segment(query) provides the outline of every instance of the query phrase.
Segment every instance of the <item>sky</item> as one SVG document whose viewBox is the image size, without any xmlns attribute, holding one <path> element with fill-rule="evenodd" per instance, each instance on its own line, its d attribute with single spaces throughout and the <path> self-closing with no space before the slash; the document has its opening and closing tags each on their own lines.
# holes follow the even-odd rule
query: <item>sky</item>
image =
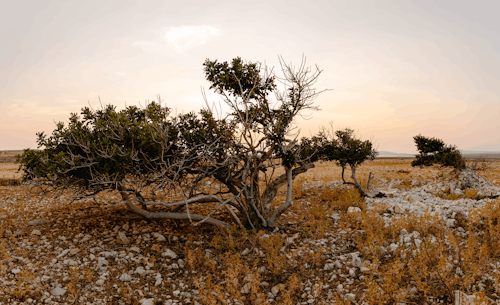
<svg viewBox="0 0 500 305">
<path fill-rule="evenodd" d="M 160 95 L 164 105 L 181 112 L 197 111 L 205 105 L 201 91 L 204 87 L 209 103 L 221 103 L 221 98 L 209 90 L 210 83 L 204 79 L 203 64 L 205 60 L 229 61 L 238 56 L 247 61 L 260 62 L 280 74 L 278 56 L 282 56 L 286 62 L 299 65 L 303 54 L 310 66 L 318 65 L 323 72 L 315 86 L 318 90 L 332 89 L 321 94 L 314 102 L 321 110 L 306 113 L 307 117 L 296 122 L 303 136 L 315 135 L 321 127 L 331 125 L 336 129 L 351 127 L 363 139 L 371 139 L 379 150 L 406 153 L 416 152 L 413 136 L 420 134 L 439 138 L 464 150 L 500 151 L 500 1 L 354 1 L 188 1 L 116 1 L 34 1 L 3 1 L 0 18 L 0 150 L 36 148 L 36 132 L 51 134 L 59 121 L 67 122 L 71 113 L 79 113 L 83 107 L 90 106 L 97 110 L 103 105 L 112 104 L 121 109 L 131 105 L 143 105 Z"/>
</svg>

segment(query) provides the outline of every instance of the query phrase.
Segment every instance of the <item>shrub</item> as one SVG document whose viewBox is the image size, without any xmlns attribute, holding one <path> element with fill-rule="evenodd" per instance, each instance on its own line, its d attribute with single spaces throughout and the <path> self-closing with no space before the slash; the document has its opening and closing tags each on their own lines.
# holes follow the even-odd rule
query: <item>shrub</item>
<svg viewBox="0 0 500 305">
<path fill-rule="evenodd" d="M 363 188 L 356 178 L 356 170 L 361 164 L 367 160 L 373 160 L 379 153 L 374 149 L 371 141 L 367 140 L 363 141 L 357 138 L 354 133 L 354 130 L 347 128 L 344 129 L 336 131 L 333 135 L 325 130 L 320 133 L 319 138 L 320 145 L 319 146 L 320 155 L 323 160 L 331 161 L 335 160 L 338 165 L 342 167 L 342 180 L 344 184 L 350 184 L 355 186 L 362 196 L 366 196 L 366 192 L 370 190 L 370 182 L 373 177 L 370 172 L 365 192 Z M 354 182 L 349 182 L 345 180 L 344 173 L 347 166 L 349 166 L 351 170 L 351 177 Z"/>
<path fill-rule="evenodd" d="M 451 166 L 458 170 L 461 170 L 465 168 L 465 161 L 460 152 L 456 146 L 446 145 L 441 139 L 425 137 L 421 135 L 416 135 L 414 139 L 419 153 L 411 164 L 413 166 L 430 166 L 434 164 L 439 164 L 444 167 Z"/>
<path fill-rule="evenodd" d="M 28 149 L 18 158 L 25 180 L 30 180 L 47 192 L 68 189 L 74 193 L 74 199 L 93 197 L 104 191 L 113 190 L 119 192 L 122 200 L 116 204 L 124 204 L 132 211 L 148 219 L 183 219 L 197 224 L 205 222 L 221 226 L 231 226 L 226 222 L 212 218 L 217 211 L 225 208 L 237 224 L 250 229 L 274 228 L 277 218 L 292 205 L 292 184 L 295 177 L 314 167 L 317 138 L 297 140 L 292 133 L 294 118 L 306 109 L 316 109 L 311 102 L 320 94 L 312 87 L 321 72 L 317 66 L 315 70 L 305 68 L 305 59 L 297 70 L 280 59 L 284 77 L 279 79 L 285 86 L 284 92 L 276 91 L 275 76 L 261 70 L 260 63 L 246 63 L 236 57 L 231 63 L 206 60 L 204 66 L 206 78 L 231 110 L 225 118 L 216 118 L 210 108 L 203 109 L 197 114 L 191 113 L 172 116 L 170 109 L 162 106 L 159 99 L 142 109 L 132 105 L 119 112 L 111 105 L 96 111 L 84 107 L 80 116 L 72 113 L 67 127 L 61 121 L 50 137 L 38 132 L 38 146 L 44 149 L 39 151 Z M 279 188 L 287 185 L 287 200 L 276 207 L 272 205 Z M 192 213 L 192 205 L 207 205 L 211 211 L 206 216 Z M 154 204 L 168 208 L 167 212 L 149 211 L 146 206 Z M 157 193 L 169 193 L 170 202 L 156 202 Z M 285 167 L 285 173 L 277 176 L 275 169 Z M 276 101 L 272 102 L 269 95 L 275 93 Z M 220 185 L 217 190 L 206 185 Z"/>
</svg>

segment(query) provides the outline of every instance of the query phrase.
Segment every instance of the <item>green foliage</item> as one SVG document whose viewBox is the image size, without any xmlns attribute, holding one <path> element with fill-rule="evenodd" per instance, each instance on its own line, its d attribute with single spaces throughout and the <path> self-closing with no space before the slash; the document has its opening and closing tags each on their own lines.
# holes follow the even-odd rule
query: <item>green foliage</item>
<svg viewBox="0 0 500 305">
<path fill-rule="evenodd" d="M 344 168 L 348 166 L 356 168 L 357 167 L 367 160 L 372 160 L 377 156 L 378 152 L 374 149 L 371 141 L 367 140 L 363 141 L 357 138 L 354 133 L 354 130 L 347 128 L 336 131 L 334 137 L 329 138 L 324 131 L 321 136 L 321 152 L 320 154 L 324 160 L 331 161 L 336 161 L 338 165 Z"/>
<path fill-rule="evenodd" d="M 426 137 L 417 134 L 414 139 L 419 153 L 411 164 L 413 166 L 430 166 L 434 164 L 439 164 L 444 167 L 449 166 L 459 170 L 465 168 L 465 161 L 456 146 L 446 145 L 441 139 Z"/>
<path fill-rule="evenodd" d="M 243 97 L 243 96 L 254 99 L 261 99 L 265 97 L 276 88 L 274 81 L 274 77 L 262 77 L 260 74 L 260 68 L 257 63 L 244 63 L 240 56 L 232 60 L 231 65 L 226 62 L 220 63 L 217 60 L 211 61 L 207 58 L 204 64 L 204 69 L 206 78 L 211 84 L 210 89 L 214 89 L 218 93 L 222 93 L 226 92 L 235 97 Z"/>
<path fill-rule="evenodd" d="M 138 177 L 147 184 L 155 182 L 155 173 L 163 172 L 164 176 L 177 181 L 185 179 L 188 172 L 184 168 L 191 168 L 196 171 L 203 167 L 201 158 L 204 152 L 203 148 L 209 143 L 213 146 L 210 152 L 215 157 L 225 149 L 224 145 L 232 139 L 233 127 L 224 120 L 215 120 L 210 113 L 202 110 L 198 116 L 193 113 L 183 114 L 176 117 L 170 116 L 170 109 L 163 107 L 159 103 L 153 102 L 142 109 L 132 105 L 121 111 L 117 111 L 111 104 L 100 110 L 94 111 L 87 107 L 82 109 L 81 117 L 76 114 L 71 114 L 68 126 L 58 123 L 51 136 L 46 136 L 43 132 L 37 134 L 38 147 L 44 147 L 40 151 L 27 149 L 17 160 L 25 174 L 23 180 L 45 179 L 56 185 L 76 186 L 95 192 L 115 187 L 116 183 L 122 181 L 128 176 Z M 166 169 L 165 164 L 170 165 Z"/>
</svg>

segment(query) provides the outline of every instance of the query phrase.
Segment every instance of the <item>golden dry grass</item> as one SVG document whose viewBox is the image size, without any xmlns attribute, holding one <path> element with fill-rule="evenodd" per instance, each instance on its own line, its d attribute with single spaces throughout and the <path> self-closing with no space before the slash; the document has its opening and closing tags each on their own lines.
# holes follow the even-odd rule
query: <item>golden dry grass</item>
<svg viewBox="0 0 500 305">
<path fill-rule="evenodd" d="M 18 240 L 28 237 L 31 229 L 26 223 L 34 217 L 48 217 L 50 224 L 41 232 L 51 240 L 57 240 L 57 234 L 75 235 L 91 233 L 102 240 L 109 240 L 109 231 L 115 226 L 121 226 L 125 221 L 135 227 L 147 226 L 151 232 L 160 232 L 169 238 L 173 236 L 183 237 L 182 242 L 171 243 L 167 246 L 183 257 L 188 272 L 196 271 L 196 276 L 183 277 L 183 273 L 171 275 L 174 281 L 184 281 L 197 289 L 203 304 L 270 304 L 268 295 L 272 287 L 278 292 L 273 304 L 297 304 L 304 301 L 304 287 L 308 287 L 308 294 L 314 297 L 314 304 L 351 304 L 346 295 L 350 293 L 370 304 L 396 304 L 453 303 L 452 291 L 459 290 L 483 298 L 498 299 L 500 275 L 493 266 L 500 266 L 500 204 L 497 200 L 480 209 L 474 209 L 459 221 L 461 230 L 448 228 L 440 218 L 426 214 L 422 218 L 409 214 L 386 226 L 379 216 L 388 210 L 383 205 L 368 210 L 364 201 L 354 189 L 341 187 L 303 188 L 316 181 L 324 185 L 340 179 L 341 169 L 332 162 L 323 162 L 294 181 L 294 204 L 280 219 L 281 230 L 273 234 L 269 232 L 251 232 L 239 229 L 221 230 L 208 226 L 193 227 L 184 222 L 160 221 L 146 224 L 140 219 L 135 219 L 122 207 L 109 207 L 90 201 L 70 204 L 66 193 L 59 197 L 51 196 L 41 200 L 24 185 L 0 187 L 0 213 L 8 216 L 2 220 L 0 233 L 0 275 L 5 274 L 14 254 L 33 260 L 33 255 L 18 246 Z M 358 179 L 365 185 L 369 172 L 376 174 L 372 184 L 375 188 L 384 187 L 393 180 L 395 187 L 409 189 L 413 180 L 440 179 L 450 171 L 437 168 L 412 168 L 407 159 L 379 159 L 363 164 L 358 171 Z M 348 266 L 337 270 L 334 278 L 322 269 L 325 264 L 352 252 L 358 252 L 368 270 L 350 282 L 345 275 L 351 271 Z M 111 280 L 102 292 L 113 296 L 116 303 L 137 304 L 143 295 L 146 281 L 134 286 Z M 8 300 L 40 299 L 40 290 L 33 283 L 33 274 L 23 270 L 15 287 L 10 287 L 7 294 Z M 81 288 L 94 282 L 92 270 L 83 268 L 67 268 L 68 279 L 64 282 L 69 292 L 65 302 L 79 295 Z M 420 246 L 400 247 L 393 253 L 384 250 L 397 241 L 402 230 L 419 233 L 423 242 Z M 147 262 L 159 267 L 161 258 L 156 251 L 154 242 L 140 245 L 148 251 Z M 492 161 L 484 175 L 489 181 L 500 180 L 500 161 Z M 0 168 L 8 179 L 16 175 L 17 164 L 0 164 Z M 330 246 L 318 246 L 310 241 L 323 241 L 335 239 L 335 249 L 349 251 L 334 255 Z M 276 206 L 285 200 L 286 187 L 282 187 L 274 203 Z M 162 285 L 158 297 L 173 292 L 173 286 Z M 207 214 L 211 206 L 193 207 L 193 213 Z M 214 216 L 227 222 L 232 220 L 224 210 Z M 42 266 L 51 262 L 53 256 L 47 256 L 37 262 Z M 361 207 L 361 213 L 347 213 L 348 207 Z M 463 195 L 468 198 L 475 198 L 474 190 L 467 190 Z M 115 193 L 108 198 L 114 203 L 119 200 Z M 119 278 L 119 271 L 112 271 L 112 278 Z M 55 227 L 59 230 L 54 236 L 50 233 Z M 6 230 L 18 233 L 13 235 L 6 234 Z M 87 253 L 88 249 L 81 247 L 81 253 Z M 251 250 L 247 255 L 241 255 L 247 249 Z M 336 289 L 342 284 L 343 290 Z M 266 273 L 260 271 L 264 266 Z"/>
</svg>

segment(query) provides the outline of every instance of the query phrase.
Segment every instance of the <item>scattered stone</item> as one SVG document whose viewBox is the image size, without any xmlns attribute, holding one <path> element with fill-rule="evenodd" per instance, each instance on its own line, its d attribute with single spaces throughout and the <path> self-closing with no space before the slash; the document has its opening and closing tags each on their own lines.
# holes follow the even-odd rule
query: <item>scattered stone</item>
<svg viewBox="0 0 500 305">
<path fill-rule="evenodd" d="M 240 292 L 243 294 L 248 294 L 250 291 L 251 287 L 251 283 L 246 283 L 242 288 Z"/>
<path fill-rule="evenodd" d="M 124 281 L 130 281 L 132 279 L 130 275 L 128 273 L 124 273 L 120 276 L 119 280 Z"/>
<path fill-rule="evenodd" d="M 361 209 L 358 207 L 349 207 L 347 212 L 350 213 L 357 213 L 361 212 Z"/>
<path fill-rule="evenodd" d="M 241 255 L 243 256 L 247 255 L 250 251 L 248 248 L 246 248 L 242 251 Z"/>
<path fill-rule="evenodd" d="M 137 252 L 135 253 L 140 253 L 140 248 L 139 248 L 135 246 L 131 247 L 128 249 L 131 251 Z"/>
<path fill-rule="evenodd" d="M 157 241 L 159 242 L 166 241 L 166 240 L 165 236 L 161 235 L 163 234 L 155 233 L 154 235 Z"/>
<path fill-rule="evenodd" d="M 177 258 L 177 254 L 171 250 L 170 249 L 166 249 L 166 251 L 161 254 L 163 257 L 172 258 L 170 259 L 175 259 Z"/>
<path fill-rule="evenodd" d="M 65 294 L 67 290 L 65 289 L 67 288 L 62 288 L 58 286 L 59 287 L 57 287 L 50 291 L 50 293 L 54 296 L 61 296 Z"/>
<path fill-rule="evenodd" d="M 40 230 L 35 229 L 35 231 L 34 229 L 31 233 L 31 235 L 35 235 L 40 236 L 41 234 Z"/>
<path fill-rule="evenodd" d="M 157 286 L 161 285 L 162 281 L 163 281 L 160 273 L 157 273 L 156 277 L 155 286 Z"/>
<path fill-rule="evenodd" d="M 11 273 L 16 274 L 20 273 L 22 271 L 20 269 L 16 268 L 17 269 L 13 269 L 12 268 Z"/>
<path fill-rule="evenodd" d="M 408 201 L 411 203 L 419 202 L 423 201 L 423 198 L 420 196 L 416 194 L 412 194 L 408 196 Z"/>
<path fill-rule="evenodd" d="M 122 232 L 118 233 L 118 234 L 116 238 L 118 244 L 123 244 L 125 245 L 130 243 L 130 242 L 126 235 Z"/>
<path fill-rule="evenodd" d="M 277 296 L 280 290 L 280 288 L 277 284 L 275 287 L 274 285 L 271 289 L 271 292 L 275 298 Z"/>
<path fill-rule="evenodd" d="M 143 268 L 145 267 L 140 266 L 138 267 L 137 268 L 134 273 L 136 274 L 140 274 L 138 275 L 142 276 L 148 272 Z"/>
<path fill-rule="evenodd" d="M 79 248 L 74 248 L 70 250 L 70 255 L 72 256 L 77 254 L 80 250 Z"/>
<path fill-rule="evenodd" d="M 152 305 L 156 304 L 154 302 L 154 298 L 150 298 L 148 299 L 143 299 L 139 300 L 139 303 L 142 305 Z"/>
<path fill-rule="evenodd" d="M 63 250 L 57 257 L 58 258 L 60 258 L 64 256 L 71 251 L 69 250 L 71 249 L 65 249 L 67 250 Z"/>
<path fill-rule="evenodd" d="M 96 285 L 101 286 L 104 284 L 105 280 L 104 279 L 100 279 L 96 281 Z"/>
<path fill-rule="evenodd" d="M 28 222 L 28 224 L 33 226 L 40 225 L 48 223 L 48 221 L 46 219 L 42 218 L 40 219 L 33 220 Z"/>
<path fill-rule="evenodd" d="M 82 243 L 86 242 L 92 238 L 92 236 L 90 235 L 85 235 L 80 242 Z"/>
</svg>

